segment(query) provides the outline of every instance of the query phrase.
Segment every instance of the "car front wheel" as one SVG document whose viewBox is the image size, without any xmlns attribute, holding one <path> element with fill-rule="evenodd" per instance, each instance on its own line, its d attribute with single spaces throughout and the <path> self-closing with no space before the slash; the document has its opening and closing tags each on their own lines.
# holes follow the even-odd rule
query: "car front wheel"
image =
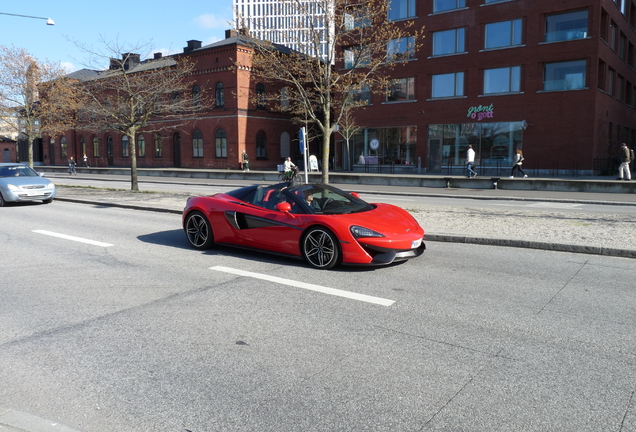
<svg viewBox="0 0 636 432">
<path fill-rule="evenodd" d="M 305 260 L 313 267 L 317 269 L 329 269 L 335 266 L 340 261 L 340 252 L 337 239 L 331 231 L 323 227 L 315 227 L 308 231 L 302 241 L 302 250 Z"/>
<path fill-rule="evenodd" d="M 209 249 L 214 243 L 213 232 L 210 223 L 203 213 L 196 211 L 187 216 L 185 224 L 185 231 L 188 240 L 192 246 L 198 249 Z"/>
<path fill-rule="evenodd" d="M 0 195 L 0 207 L 3 207 L 5 204 L 5 202 L 3 198 L 1 192 Z"/>
</svg>

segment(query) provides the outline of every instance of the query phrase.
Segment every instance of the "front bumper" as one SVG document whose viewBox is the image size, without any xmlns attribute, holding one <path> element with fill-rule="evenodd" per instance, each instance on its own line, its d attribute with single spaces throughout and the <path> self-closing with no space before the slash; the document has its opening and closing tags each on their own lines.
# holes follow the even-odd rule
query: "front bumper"
<svg viewBox="0 0 636 432">
<path fill-rule="evenodd" d="M 3 199 L 7 202 L 16 202 L 39 201 L 54 199 L 56 195 L 56 188 L 29 189 L 19 188 L 19 190 L 11 190 L 3 189 L 2 192 Z"/>
</svg>

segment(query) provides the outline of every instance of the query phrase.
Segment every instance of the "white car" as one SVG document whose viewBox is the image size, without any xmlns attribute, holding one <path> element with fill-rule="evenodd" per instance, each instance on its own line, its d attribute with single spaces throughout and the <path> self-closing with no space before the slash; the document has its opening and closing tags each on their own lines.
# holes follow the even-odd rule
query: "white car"
<svg viewBox="0 0 636 432">
<path fill-rule="evenodd" d="M 51 203 L 56 195 L 56 185 L 28 166 L 22 164 L 12 163 L 0 163 L 0 208 L 8 202 L 39 201 L 46 203 Z"/>
</svg>

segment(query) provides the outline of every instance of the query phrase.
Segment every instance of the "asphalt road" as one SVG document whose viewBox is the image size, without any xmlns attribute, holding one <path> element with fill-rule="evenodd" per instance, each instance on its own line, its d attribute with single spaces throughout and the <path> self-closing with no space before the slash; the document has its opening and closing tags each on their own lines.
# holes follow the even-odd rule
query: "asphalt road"
<svg viewBox="0 0 636 432">
<path fill-rule="evenodd" d="M 50 205 L 17 205 L 2 209 L 0 236 L 3 264 L 0 294 L 0 432 L 5 412 L 19 413 L 84 432 L 141 431 L 576 431 L 636 431 L 636 294 L 634 288 L 635 261 L 629 259 L 460 244 L 430 243 L 423 258 L 380 269 L 341 268 L 334 271 L 314 271 L 302 262 L 221 247 L 204 253 L 188 248 L 178 215 L 60 202 Z"/>
</svg>

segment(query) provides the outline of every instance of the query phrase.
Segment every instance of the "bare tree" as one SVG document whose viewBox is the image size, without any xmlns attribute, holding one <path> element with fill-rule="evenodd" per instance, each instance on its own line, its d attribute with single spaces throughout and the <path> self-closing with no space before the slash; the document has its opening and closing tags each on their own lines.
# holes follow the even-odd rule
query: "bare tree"
<svg viewBox="0 0 636 432">
<path fill-rule="evenodd" d="M 422 30 L 413 30 L 413 22 L 408 20 L 398 21 L 389 21 L 389 0 L 281 0 L 280 5 L 291 17 L 292 26 L 283 30 L 278 43 L 247 36 L 254 50 L 250 65 L 236 65 L 251 67 L 252 73 L 266 81 L 285 87 L 287 111 L 301 122 L 307 117 L 314 123 L 322 136 L 322 182 L 329 183 L 329 159 L 331 135 L 350 108 L 361 105 L 355 96 L 362 90 L 383 95 L 387 93 L 392 70 L 410 58 L 421 47 Z M 244 20 L 239 16 L 237 26 Z M 275 99 L 278 95 L 271 95 L 270 99 Z M 317 18 L 316 11 L 321 12 Z"/>
<path fill-rule="evenodd" d="M 175 129 L 191 120 L 191 115 L 209 105 L 208 99 L 203 92 L 205 85 L 193 86 L 193 75 L 196 65 L 185 55 L 166 56 L 143 60 L 142 55 L 149 56 L 149 43 L 140 44 L 131 49 L 126 49 L 117 42 L 107 42 L 102 40 L 106 48 L 105 52 L 94 51 L 86 46 L 76 43 L 84 52 L 89 54 L 92 62 L 108 60 L 109 67 L 105 70 L 93 70 L 94 73 L 83 77 L 77 87 L 84 97 L 84 103 L 79 115 L 79 127 L 84 130 L 101 131 L 116 131 L 128 137 L 131 165 L 131 190 L 138 191 L 137 164 L 137 133 L 141 131 L 149 133 L 158 133 L 167 129 Z"/>
<path fill-rule="evenodd" d="M 79 99 L 72 82 L 65 78 L 66 72 L 59 64 L 47 62 L 40 62 L 33 57 L 24 49 L 0 45 L 0 122 L 6 130 L 15 131 L 18 135 L 18 139 L 25 139 L 28 144 L 28 164 L 32 167 L 34 162 L 33 145 L 35 139 L 40 138 L 44 135 L 54 136 L 74 125 L 74 111 L 77 107 Z"/>
<path fill-rule="evenodd" d="M 350 171 L 353 163 L 350 158 L 350 142 L 353 137 L 363 129 L 356 122 L 354 111 L 358 106 L 354 104 L 351 104 L 344 107 L 340 122 L 338 125 L 338 131 L 345 140 L 346 144 L 347 164 L 346 170 Z"/>
</svg>

